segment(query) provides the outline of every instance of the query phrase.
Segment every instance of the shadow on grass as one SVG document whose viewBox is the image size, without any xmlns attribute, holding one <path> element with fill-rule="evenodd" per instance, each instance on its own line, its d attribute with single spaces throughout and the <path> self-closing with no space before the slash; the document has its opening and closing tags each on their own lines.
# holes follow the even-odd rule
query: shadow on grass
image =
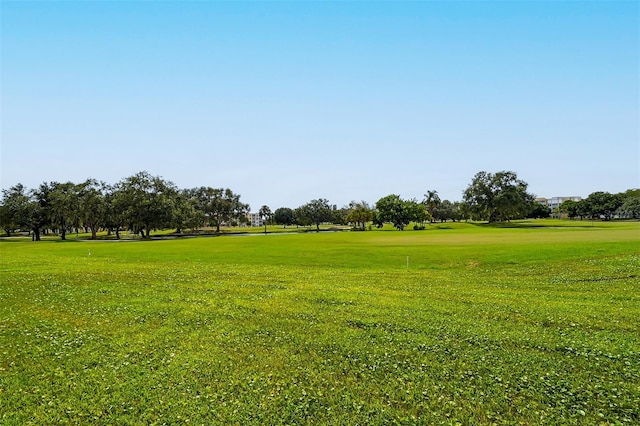
<svg viewBox="0 0 640 426">
<path fill-rule="evenodd" d="M 508 222 L 471 222 L 469 223 L 475 226 L 485 228 L 491 228 L 524 229 L 534 229 L 538 228 L 555 229 L 587 228 L 591 228 L 602 227 L 591 222 L 577 223 L 569 223 L 571 222 L 563 223 L 555 222 L 551 223 L 537 222 L 517 222 L 519 221 L 512 222 L 506 221 Z"/>
</svg>

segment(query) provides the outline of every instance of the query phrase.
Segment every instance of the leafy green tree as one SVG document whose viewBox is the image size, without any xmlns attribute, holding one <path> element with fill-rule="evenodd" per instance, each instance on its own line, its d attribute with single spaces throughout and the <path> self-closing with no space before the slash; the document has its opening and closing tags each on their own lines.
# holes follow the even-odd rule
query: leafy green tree
<svg viewBox="0 0 640 426">
<path fill-rule="evenodd" d="M 49 200 L 49 207 L 48 212 L 51 223 L 58 231 L 62 240 L 66 240 L 66 233 L 73 227 L 78 227 L 80 220 L 80 198 L 77 186 L 71 182 L 61 183 L 53 182 L 50 185 Z"/>
<path fill-rule="evenodd" d="M 585 201 L 585 203 L 588 207 L 589 211 L 589 215 L 593 218 L 603 217 L 607 221 L 611 220 L 612 217 L 618 208 L 622 206 L 621 198 L 617 195 L 611 194 L 607 192 L 598 191 L 589 195 Z"/>
<path fill-rule="evenodd" d="M 527 218 L 531 218 L 535 219 L 546 218 L 550 217 L 551 211 L 548 207 L 540 203 L 534 201 L 531 205 L 529 212 L 526 215 Z"/>
<path fill-rule="evenodd" d="M 640 188 L 636 188 L 634 189 L 629 189 L 624 192 L 617 194 L 622 200 L 623 201 L 630 197 L 640 197 Z"/>
<path fill-rule="evenodd" d="M 421 203 L 414 199 L 410 200 L 405 200 L 406 206 L 410 213 L 410 217 L 411 221 L 415 222 L 414 229 L 425 229 L 425 222 L 429 221 L 430 222 L 432 221 L 432 217 L 425 204 Z"/>
<path fill-rule="evenodd" d="M 130 228 L 148 238 L 152 229 L 159 229 L 171 226 L 177 189 L 173 183 L 165 180 L 158 176 L 153 176 L 144 171 L 122 180 L 119 186 L 119 201 L 124 210 L 125 219 Z"/>
<path fill-rule="evenodd" d="M 580 203 L 578 201 L 570 200 L 564 200 L 558 208 L 559 212 L 567 214 L 568 218 L 572 219 L 578 216 Z"/>
<path fill-rule="evenodd" d="M 337 225 L 346 225 L 348 222 L 347 217 L 349 213 L 349 209 L 346 205 L 341 208 L 337 208 L 334 204 L 332 207 L 332 213 L 331 217 L 330 222 Z"/>
<path fill-rule="evenodd" d="M 106 195 L 107 187 L 106 183 L 98 181 L 94 179 L 89 179 L 77 186 L 79 201 L 79 205 L 80 219 L 82 224 L 90 229 L 91 233 L 91 239 L 94 240 L 97 238 L 97 232 L 100 227 L 104 225 L 107 219 L 107 213 L 108 209 Z"/>
<path fill-rule="evenodd" d="M 105 204 L 106 204 L 104 225 L 107 229 L 110 236 L 111 232 L 115 232 L 116 238 L 120 240 L 120 231 L 125 227 L 127 222 L 128 200 L 127 194 L 122 187 L 121 182 L 114 185 L 108 185 L 105 189 Z"/>
<path fill-rule="evenodd" d="M 217 189 L 210 187 L 201 187 L 194 190 L 196 200 L 196 208 L 204 214 L 206 226 L 212 226 L 216 221 L 218 226 L 217 228 L 219 233 L 220 218 L 215 215 L 217 215 L 216 211 L 221 203 L 221 201 L 223 190 Z"/>
<path fill-rule="evenodd" d="M 366 201 L 357 202 L 355 201 L 351 201 L 347 209 L 346 222 L 353 224 L 354 229 L 356 229 L 364 231 L 367 223 L 373 219 L 373 210 Z"/>
<path fill-rule="evenodd" d="M 229 189 L 205 187 L 201 187 L 194 190 L 197 201 L 198 209 L 202 211 L 207 219 L 207 223 L 211 226 L 215 226 L 219 234 L 221 224 L 230 223 L 233 221 L 239 221 L 246 217 L 250 207 L 240 201 L 240 195 L 234 193 Z"/>
<path fill-rule="evenodd" d="M 318 232 L 320 229 L 320 224 L 332 221 L 332 210 L 327 199 L 319 199 L 311 200 L 310 202 L 296 209 L 295 214 L 296 222 L 301 225 L 306 226 L 314 224 Z"/>
<path fill-rule="evenodd" d="M 640 211 L 638 211 L 638 205 L 640 198 L 640 188 L 636 188 L 634 189 L 628 189 L 627 191 L 617 194 L 617 197 L 619 197 L 620 206 L 616 212 L 617 215 L 622 218 L 627 218 L 640 219 Z"/>
<path fill-rule="evenodd" d="M 209 224 L 209 220 L 207 212 L 207 206 L 209 202 L 209 195 L 213 193 L 213 188 L 207 187 L 197 187 L 199 188 L 186 189 L 182 191 L 184 195 L 188 200 L 194 210 L 193 215 L 193 223 L 189 227 L 192 229 L 197 230 Z"/>
<path fill-rule="evenodd" d="M 240 201 L 240 195 L 234 193 L 229 189 L 224 189 L 220 188 L 215 190 L 214 191 L 214 195 L 211 201 L 210 208 L 210 217 L 212 220 L 212 225 L 216 226 L 216 231 L 220 233 L 220 225 L 224 223 L 228 223 L 234 220 L 240 221 L 244 219 L 249 210 L 249 205 L 245 204 Z"/>
<path fill-rule="evenodd" d="M 259 210 L 259 214 L 263 221 L 263 222 L 265 229 L 265 235 L 267 232 L 267 224 L 268 220 L 272 217 L 272 212 L 270 208 L 266 205 L 263 205 Z"/>
<path fill-rule="evenodd" d="M 195 199 L 193 198 L 190 190 L 179 190 L 174 199 L 173 223 L 172 227 L 175 227 L 177 233 L 182 233 L 183 229 L 189 229 L 193 230 L 198 229 L 204 223 L 206 218 L 204 214 L 201 210 L 197 209 Z"/>
<path fill-rule="evenodd" d="M 464 192 L 463 199 L 468 208 L 474 220 L 486 220 L 490 222 L 497 222 L 521 218 L 526 215 L 535 198 L 527 192 L 527 183 L 517 178 L 516 173 L 508 171 L 499 172 L 494 174 L 483 171 L 476 174 L 471 183 Z"/>
<path fill-rule="evenodd" d="M 8 206 L 3 203 L 0 206 L 0 225 L 5 232 L 6 236 L 10 238 L 12 232 L 19 227 L 13 220 L 14 219 L 11 214 L 9 206 Z"/>
<path fill-rule="evenodd" d="M 587 217 L 591 217 L 591 207 L 589 203 L 586 199 L 585 199 L 578 201 L 576 207 L 576 215 L 580 217 L 581 221 L 582 220 Z"/>
<path fill-rule="evenodd" d="M 455 201 L 457 202 L 453 202 L 453 216 L 450 218 L 454 221 L 468 220 L 469 216 L 464 203 L 459 201 Z"/>
<path fill-rule="evenodd" d="M 292 208 L 282 207 L 275 210 L 274 215 L 274 219 L 276 224 L 283 225 L 284 227 L 292 225 L 295 221 L 294 212 Z"/>
<path fill-rule="evenodd" d="M 376 211 L 374 218 L 374 222 L 379 228 L 385 223 L 392 223 L 397 230 L 402 230 L 414 219 L 415 215 L 412 203 L 401 199 L 399 195 L 392 194 L 378 200 L 375 205 Z"/>
<path fill-rule="evenodd" d="M 311 226 L 313 222 L 312 219 L 309 207 L 305 203 L 305 205 L 299 207 L 294 210 L 294 220 L 297 226 Z"/>
<path fill-rule="evenodd" d="M 626 198 L 623 203 L 618 210 L 621 215 L 635 219 L 640 219 L 640 196 L 632 196 Z"/>
<path fill-rule="evenodd" d="M 31 198 L 26 189 L 21 183 L 11 187 L 7 190 L 2 190 L 2 203 L 0 209 L 0 220 L 2 223 L 2 227 L 8 237 L 11 232 L 22 227 L 29 227 L 29 210 L 28 206 L 31 201 Z"/>
<path fill-rule="evenodd" d="M 451 220 L 455 221 L 461 219 L 460 204 L 459 202 L 453 203 L 448 200 L 444 200 L 436 206 L 434 210 L 434 220 L 438 220 L 442 222 L 446 222 L 447 220 Z"/>
<path fill-rule="evenodd" d="M 36 241 L 41 241 L 41 232 L 46 233 L 47 226 L 50 226 L 49 214 L 50 202 L 50 196 L 51 188 L 48 183 L 44 182 L 38 188 L 31 190 L 31 195 L 33 202 L 29 203 L 27 207 L 28 211 L 27 215 L 30 227 L 33 234 L 32 239 Z"/>
</svg>

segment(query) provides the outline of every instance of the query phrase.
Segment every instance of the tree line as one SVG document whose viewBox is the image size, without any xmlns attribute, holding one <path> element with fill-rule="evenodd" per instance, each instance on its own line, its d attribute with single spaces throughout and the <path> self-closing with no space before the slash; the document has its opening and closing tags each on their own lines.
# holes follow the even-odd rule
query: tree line
<svg viewBox="0 0 640 426">
<path fill-rule="evenodd" d="M 559 208 L 559 212 L 564 213 L 571 219 L 578 218 L 583 219 L 587 218 L 592 219 L 599 219 L 610 220 L 614 217 L 640 219 L 640 189 L 630 189 L 622 193 L 614 194 L 600 191 L 592 193 L 585 199 L 579 201 L 571 200 L 567 200 L 562 203 Z"/>
<path fill-rule="evenodd" d="M 240 202 L 240 196 L 229 189 L 206 187 L 179 189 L 171 182 L 147 172 L 140 172 L 111 186 L 91 178 L 79 184 L 54 182 L 41 184 L 37 189 L 28 190 L 20 183 L 4 191 L 0 208 L 0 221 L 7 236 L 16 229 L 29 230 L 35 240 L 40 240 L 41 233 L 51 231 L 57 233 L 64 240 L 69 231 L 83 229 L 91 234 L 91 239 L 96 239 L 98 230 L 104 229 L 120 238 L 120 231 L 126 229 L 147 238 L 154 229 L 176 229 L 179 234 L 184 229 L 199 229 L 205 226 L 213 226 L 218 233 L 222 224 L 236 225 L 246 222 L 250 205 Z"/>
<path fill-rule="evenodd" d="M 80 183 L 43 182 L 38 188 L 28 190 L 22 183 L 3 190 L 0 208 L 0 223 L 7 236 L 18 230 L 29 232 L 34 240 L 39 240 L 43 233 L 53 232 L 64 240 L 69 232 L 90 232 L 92 239 L 96 239 L 98 231 L 105 230 L 119 239 L 121 230 L 128 230 L 146 239 L 154 229 L 176 229 L 177 233 L 212 227 L 219 234 L 221 225 L 239 226 L 248 224 L 249 205 L 240 201 L 240 195 L 227 188 L 200 187 L 181 190 L 172 182 L 144 171 L 110 185 L 92 178 Z M 464 192 L 462 202 L 441 200 L 436 190 L 428 190 L 422 200 L 401 198 L 397 193 L 380 198 L 373 206 L 364 201 L 353 201 L 340 209 L 324 198 L 315 199 L 297 208 L 281 207 L 272 212 L 265 204 L 257 211 L 265 224 L 276 224 L 286 226 L 315 226 L 318 231 L 323 223 L 351 225 L 353 230 L 365 230 L 373 226 L 381 227 L 388 222 L 401 231 L 413 222 L 414 229 L 424 229 L 427 222 L 442 221 L 479 220 L 493 222 L 524 218 L 542 218 L 551 215 L 549 209 L 536 202 L 533 195 L 527 192 L 528 185 L 513 172 L 488 173 L 483 171 L 476 174 Z M 601 217 L 609 221 L 616 214 L 640 219 L 640 190 L 630 190 L 624 193 L 613 195 L 601 192 L 591 194 L 584 202 L 564 203 L 560 208 L 571 217 Z"/>
</svg>

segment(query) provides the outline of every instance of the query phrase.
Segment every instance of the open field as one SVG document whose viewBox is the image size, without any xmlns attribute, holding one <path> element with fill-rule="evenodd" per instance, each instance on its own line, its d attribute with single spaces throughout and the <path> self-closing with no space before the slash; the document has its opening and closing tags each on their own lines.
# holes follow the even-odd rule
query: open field
<svg viewBox="0 0 640 426">
<path fill-rule="evenodd" d="M 640 223 L 533 221 L 513 224 L 508 228 L 469 224 L 444 224 L 426 231 L 394 231 L 213 237 L 141 242 L 87 241 L 0 242 L 0 424 L 17 424 L 405 424 L 640 424 Z"/>
</svg>

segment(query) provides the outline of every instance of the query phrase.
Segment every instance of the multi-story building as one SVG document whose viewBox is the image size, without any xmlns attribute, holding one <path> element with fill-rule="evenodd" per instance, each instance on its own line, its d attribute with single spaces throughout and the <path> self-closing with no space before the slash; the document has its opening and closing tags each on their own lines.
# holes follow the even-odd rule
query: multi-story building
<svg viewBox="0 0 640 426">
<path fill-rule="evenodd" d="M 552 217 L 556 217 L 559 218 L 563 215 L 557 210 L 563 202 L 569 200 L 575 201 L 577 202 L 582 200 L 582 197 L 578 196 L 565 196 L 563 197 L 553 197 L 549 199 L 538 197 L 535 201 L 549 208 L 551 212 Z"/>
<path fill-rule="evenodd" d="M 247 215 L 248 221 L 249 219 L 250 226 L 256 227 L 263 226 L 263 222 L 262 218 L 259 213 L 248 213 Z"/>
<path fill-rule="evenodd" d="M 542 197 L 539 197 L 535 198 L 535 201 L 540 204 L 547 207 L 549 206 L 549 199 Z"/>
</svg>

